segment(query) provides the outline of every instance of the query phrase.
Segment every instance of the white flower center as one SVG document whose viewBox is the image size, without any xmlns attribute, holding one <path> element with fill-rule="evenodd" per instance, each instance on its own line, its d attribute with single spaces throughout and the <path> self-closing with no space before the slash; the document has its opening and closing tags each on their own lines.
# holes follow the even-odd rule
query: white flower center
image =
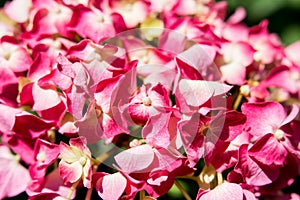
<svg viewBox="0 0 300 200">
<path fill-rule="evenodd" d="M 39 152 L 36 157 L 36 160 L 42 163 L 45 162 L 46 158 L 46 155 L 44 151 L 40 152 Z"/>
<path fill-rule="evenodd" d="M 142 101 L 142 103 L 146 106 L 150 106 L 152 102 L 150 98 L 148 97 L 144 97 Z"/>
<path fill-rule="evenodd" d="M 79 163 L 83 166 L 86 164 L 87 158 L 83 156 L 81 158 L 80 156 Z"/>
<path fill-rule="evenodd" d="M 245 96 L 248 96 L 250 93 L 250 89 L 249 85 L 244 85 L 240 87 L 240 93 Z"/>
<path fill-rule="evenodd" d="M 278 129 L 274 132 L 274 136 L 275 136 L 277 140 L 282 140 L 284 137 L 284 132 L 282 130 Z"/>
</svg>

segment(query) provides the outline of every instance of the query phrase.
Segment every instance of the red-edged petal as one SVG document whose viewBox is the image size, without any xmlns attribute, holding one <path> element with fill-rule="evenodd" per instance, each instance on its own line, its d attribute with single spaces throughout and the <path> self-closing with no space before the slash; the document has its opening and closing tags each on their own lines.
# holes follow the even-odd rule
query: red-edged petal
<svg viewBox="0 0 300 200">
<path fill-rule="evenodd" d="M 73 183 L 77 181 L 82 177 L 83 169 L 82 164 L 81 166 L 80 162 L 74 162 L 70 164 L 67 163 L 63 161 L 62 160 L 59 164 L 59 169 L 60 175 L 65 183 L 69 182 L 72 183 Z"/>
</svg>

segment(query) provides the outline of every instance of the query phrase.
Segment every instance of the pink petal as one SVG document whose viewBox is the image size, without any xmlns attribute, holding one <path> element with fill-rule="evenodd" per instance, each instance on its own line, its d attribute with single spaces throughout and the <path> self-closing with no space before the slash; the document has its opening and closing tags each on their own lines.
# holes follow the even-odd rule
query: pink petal
<svg viewBox="0 0 300 200">
<path fill-rule="evenodd" d="M 231 84 L 242 85 L 246 82 L 246 67 L 240 63 L 236 62 L 231 62 L 231 63 L 224 65 L 220 68 L 220 70 L 222 73 L 222 78 L 225 82 L 226 81 Z"/>
<path fill-rule="evenodd" d="M 57 92 L 51 89 L 42 89 L 38 84 L 34 84 L 32 89 L 32 93 L 34 101 L 33 110 L 45 110 L 53 107 L 57 105 L 61 102 L 61 100 Z"/>
<path fill-rule="evenodd" d="M 146 140 L 148 144 L 150 144 L 154 146 L 167 147 L 170 145 L 170 137 L 171 137 L 168 130 L 168 122 L 170 118 L 171 114 L 171 113 L 166 114 L 164 113 L 157 115 L 152 117 L 144 127 L 142 131 L 142 135 L 145 140 Z"/>
<path fill-rule="evenodd" d="M 185 51 L 181 53 L 176 57 L 176 61 L 180 69 L 184 71 L 186 67 L 182 66 L 185 65 L 190 67 L 194 70 L 199 73 L 200 76 L 197 78 L 201 78 L 201 74 L 204 78 L 205 77 L 212 74 L 205 74 L 207 73 L 210 66 L 213 62 L 216 54 L 216 50 L 213 46 L 203 45 L 198 44 L 191 47 Z M 188 75 L 195 76 L 191 74 L 190 74 Z"/>
<path fill-rule="evenodd" d="M 104 200 L 118 200 L 123 193 L 125 189 L 127 184 L 127 180 L 121 173 L 117 172 L 117 173 L 107 175 L 102 178 L 101 183 L 101 190 L 98 190 L 98 193 L 100 197 Z"/>
<path fill-rule="evenodd" d="M 83 153 L 90 154 L 90 152 L 87 146 L 86 147 L 87 142 L 86 138 L 82 136 L 75 138 L 71 138 L 69 142 L 70 145 L 77 148 Z"/>
<path fill-rule="evenodd" d="M 289 59 L 291 59 L 296 65 L 300 66 L 300 60 L 299 56 L 297 52 L 299 52 L 300 50 L 300 41 L 298 41 L 292 44 L 287 47 L 286 46 L 285 52 Z"/>
<path fill-rule="evenodd" d="M 116 161 L 116 162 L 122 170 L 123 171 L 127 173 L 138 172 L 148 167 L 152 162 L 154 158 L 154 153 L 151 146 L 150 146 L 146 144 L 145 145 L 137 146 L 121 152 L 114 157 Z"/>
<path fill-rule="evenodd" d="M 268 133 L 273 133 L 276 129 L 280 128 L 281 125 L 284 121 L 286 117 L 286 114 L 284 109 L 281 104 L 280 104 L 276 102 L 265 102 L 263 103 L 244 103 L 241 108 L 243 113 L 246 115 L 247 119 L 246 126 L 246 130 L 253 135 L 260 136 L 261 136 Z"/>
<path fill-rule="evenodd" d="M 257 140 L 254 144 L 249 150 L 249 156 L 250 156 L 254 159 L 259 161 L 264 164 L 269 165 L 274 164 L 282 166 L 284 163 L 288 154 L 288 152 L 282 143 L 277 140 L 274 135 L 270 133 L 265 135 L 261 138 Z"/>
<path fill-rule="evenodd" d="M 28 20 L 29 14 L 29 10 L 32 5 L 31 0 L 16 0 L 11 2 L 6 5 L 5 4 L 4 10 L 5 12 L 10 18 L 19 23 L 23 23 L 27 21 L 25 20 Z"/>
<path fill-rule="evenodd" d="M 59 172 L 65 184 L 66 183 L 68 182 L 73 183 L 77 181 L 82 177 L 83 169 L 82 164 L 81 166 L 80 162 L 74 162 L 70 164 L 67 163 L 63 161 L 62 160 L 59 164 Z"/>
<path fill-rule="evenodd" d="M 28 186 L 31 179 L 28 170 L 18 163 L 18 162 L 15 158 L 11 153 L 8 147 L 4 146 L 5 145 L 0 145 L 0 178 L 1 182 L 0 187 L 0 198 L 3 199 L 6 197 L 11 197 L 15 196 L 24 191 L 25 191 L 26 187 Z"/>
<path fill-rule="evenodd" d="M 85 114 L 83 118 L 75 122 L 75 125 L 78 129 L 78 134 L 85 137 L 87 139 L 87 143 L 90 144 L 96 143 L 98 141 L 103 137 L 103 129 L 99 123 L 94 103 L 91 103 L 89 106 L 88 110 Z"/>
<path fill-rule="evenodd" d="M 228 85 L 216 82 L 209 81 L 195 80 L 191 80 L 183 79 L 179 81 L 179 86 L 178 90 L 179 94 L 183 97 L 188 105 L 197 107 L 200 106 L 210 99 L 212 96 L 216 96 L 222 94 L 224 94 L 229 91 L 232 87 Z"/>
<path fill-rule="evenodd" d="M 242 200 L 243 198 L 243 190 L 238 184 L 225 182 L 225 183 L 222 184 L 218 186 L 212 190 L 200 196 L 199 200 L 228 200 L 229 197 L 232 200 Z"/>
<path fill-rule="evenodd" d="M 66 144 L 62 142 L 61 142 L 59 146 L 60 150 L 60 154 L 63 160 L 69 163 L 71 163 L 75 162 L 79 160 L 81 156 L 79 149 L 77 150 L 72 151 L 74 150 L 71 147 Z"/>
<path fill-rule="evenodd" d="M 297 105 L 293 104 L 292 107 L 292 109 L 290 113 L 284 120 L 281 124 L 281 126 L 282 126 L 289 123 L 293 120 L 295 119 L 299 112 L 299 107 Z"/>
</svg>

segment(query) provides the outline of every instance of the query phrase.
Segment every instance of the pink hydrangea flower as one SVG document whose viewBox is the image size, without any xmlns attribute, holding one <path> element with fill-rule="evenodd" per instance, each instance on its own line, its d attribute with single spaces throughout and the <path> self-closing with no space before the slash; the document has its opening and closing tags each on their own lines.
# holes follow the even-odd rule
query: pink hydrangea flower
<svg viewBox="0 0 300 200">
<path fill-rule="evenodd" d="M 84 186 L 89 188 L 91 187 L 92 165 L 91 157 L 91 153 L 86 144 L 87 143 L 85 138 L 83 137 L 77 137 L 79 138 L 74 138 L 70 139 L 70 146 L 62 142 L 59 144 L 61 160 L 59 164 L 59 169 L 60 175 L 63 179 L 65 184 L 67 182 L 74 183 L 78 181 L 83 180 L 83 184 Z"/>
</svg>

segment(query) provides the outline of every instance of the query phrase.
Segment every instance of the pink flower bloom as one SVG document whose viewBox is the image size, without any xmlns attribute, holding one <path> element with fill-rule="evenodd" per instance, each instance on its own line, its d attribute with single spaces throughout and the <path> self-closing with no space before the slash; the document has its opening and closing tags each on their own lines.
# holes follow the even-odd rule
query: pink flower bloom
<svg viewBox="0 0 300 200">
<path fill-rule="evenodd" d="M 28 52 L 26 49 L 19 44 L 17 42 L 14 38 L 6 36 L 1 38 L 0 49 L 0 66 L 5 66 L 14 72 L 23 72 L 29 69 L 30 66 L 32 62 Z"/>
<path fill-rule="evenodd" d="M 254 62 L 253 57 L 255 51 L 248 43 L 244 42 L 237 42 L 235 43 L 223 43 L 222 46 L 221 51 L 222 51 L 221 55 L 223 55 L 223 59 L 225 63 L 224 65 L 220 66 L 220 69 L 222 73 L 222 79 L 227 82 L 231 84 L 241 85 L 245 83 L 246 79 L 246 67 Z"/>
<path fill-rule="evenodd" d="M 16 154 L 15 156 L 13 155 L 8 147 L 4 145 L 0 145 L 0 177 L 1 181 L 0 190 L 0 198 L 3 199 L 7 197 L 13 197 L 24 191 L 28 185 L 31 179 L 28 170 L 19 163 L 20 158 Z"/>
<path fill-rule="evenodd" d="M 160 84 L 150 87 L 149 85 L 147 86 L 143 85 L 137 92 L 137 93 L 132 96 L 128 105 L 128 111 L 132 119 L 135 123 L 144 125 L 147 121 L 148 121 L 149 117 L 160 114 L 162 111 L 163 113 L 166 108 L 171 108 L 171 103 L 168 94 L 167 90 Z"/>
<path fill-rule="evenodd" d="M 69 30 L 75 31 L 76 32 L 81 36 L 84 38 L 88 38 L 92 39 L 95 43 L 98 43 L 108 38 L 109 38 L 113 37 L 116 33 L 116 32 L 113 25 L 112 17 L 106 13 L 99 10 L 95 8 L 89 8 L 82 5 L 78 5 L 80 6 L 76 6 L 73 10 L 73 16 L 69 25 Z"/>
<path fill-rule="evenodd" d="M 52 122 L 46 121 L 31 114 L 27 112 L 23 111 L 0 104 L 0 119 L 2 122 L 0 128 L 0 132 L 2 135 L 2 141 L 7 142 L 14 151 L 21 156 L 22 160 L 29 164 L 34 163 L 33 151 L 35 140 L 40 137 L 45 137 L 47 131 L 55 125 Z"/>
<path fill-rule="evenodd" d="M 91 156 L 91 152 L 86 145 L 86 139 L 83 137 L 77 137 L 79 138 L 74 138 L 70 139 L 70 146 L 62 142 L 61 142 L 59 146 L 60 148 L 60 152 L 61 160 L 59 164 L 59 168 L 60 176 L 62 177 L 65 184 L 69 182 L 74 183 L 83 179 L 83 185 L 88 188 L 92 187 L 91 186 L 92 166 Z"/>
<path fill-rule="evenodd" d="M 213 159 L 216 154 L 220 154 L 225 151 L 229 144 L 233 139 L 239 135 L 242 130 L 242 126 L 245 121 L 245 116 L 242 114 L 235 111 L 231 111 L 225 112 L 221 111 L 218 115 L 210 118 L 196 113 L 188 120 L 182 120 L 178 125 L 183 146 L 191 163 L 191 165 L 195 165 L 203 155 L 207 166 Z"/>
<path fill-rule="evenodd" d="M 290 122 L 295 118 L 299 111 L 298 107 L 294 105 L 291 112 L 288 117 L 282 105 L 276 102 L 265 102 L 263 103 L 247 103 L 243 104 L 242 108 L 242 112 L 247 116 L 247 121 L 245 125 L 245 130 L 251 134 L 258 137 L 257 141 L 254 144 L 249 151 L 249 155 L 253 156 L 259 161 L 268 165 L 269 164 L 283 165 L 284 162 L 289 152 L 293 154 L 293 147 L 290 142 L 289 136 L 295 134 L 292 132 L 288 133 L 281 129 L 286 124 Z M 265 156 L 267 153 L 268 157 Z"/>
<path fill-rule="evenodd" d="M 36 42 L 43 37 L 54 34 L 59 34 L 68 37 L 74 36 L 66 28 L 71 18 L 72 14 L 72 10 L 68 7 L 64 5 L 59 1 L 53 0 L 55 1 L 49 0 L 42 1 L 40 0 L 36 0 L 32 2 L 32 9 L 30 9 L 29 18 L 29 25 L 25 27 L 26 31 L 21 34 L 20 36 L 23 40 L 28 42 L 34 46 L 38 43 Z"/>
<path fill-rule="evenodd" d="M 283 50 L 282 45 L 277 35 L 273 34 L 270 34 L 267 29 L 268 22 L 269 21 L 265 20 L 260 23 L 260 24 L 256 26 L 251 28 L 249 34 L 249 39 L 248 41 L 253 47 L 256 51 L 254 54 L 254 60 L 258 62 L 261 62 L 265 64 L 269 64 L 277 60 L 278 60 L 282 59 L 283 55 Z"/>
</svg>

